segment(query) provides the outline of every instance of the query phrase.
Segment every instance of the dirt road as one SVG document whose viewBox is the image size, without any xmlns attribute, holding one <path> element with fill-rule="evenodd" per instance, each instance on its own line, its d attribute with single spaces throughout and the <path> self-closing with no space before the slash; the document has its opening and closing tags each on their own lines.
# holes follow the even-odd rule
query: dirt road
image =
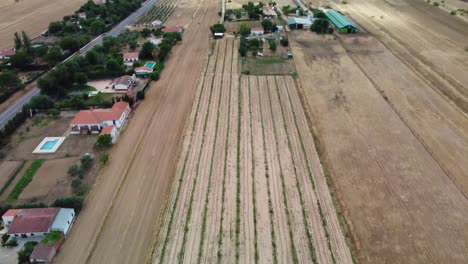
<svg viewBox="0 0 468 264">
<path fill-rule="evenodd" d="M 450 146 L 457 146 L 457 151 L 466 152 L 466 123 L 461 112 L 435 92 L 427 92 L 427 84 L 416 77 L 381 46 L 366 38 L 348 37 L 339 38 L 318 36 L 310 32 L 294 32 L 290 42 L 314 130 L 318 134 L 324 162 L 328 166 L 344 209 L 346 217 L 355 236 L 360 260 L 365 263 L 464 263 L 468 257 L 466 250 L 466 232 L 468 225 L 467 198 L 436 157 L 432 155 L 431 150 L 447 154 L 447 150 L 436 148 L 446 143 Z M 457 160 L 458 167 L 451 171 L 464 172 L 463 158 L 466 154 L 451 154 L 442 161 Z"/>
<path fill-rule="evenodd" d="M 25 0 L 14 1 L 12 0 L 4 0 L 0 5 L 0 13 L 2 14 L 0 17 L 0 50 L 14 47 L 13 36 L 14 32 L 20 32 L 24 30 L 31 38 L 38 36 L 42 31 L 47 30 L 50 22 L 61 20 L 63 16 L 73 14 L 87 0 L 33 0 L 35 1 Z"/>
<path fill-rule="evenodd" d="M 154 231 L 158 224 L 158 219 L 174 174 L 175 165 L 179 152 L 182 135 L 189 116 L 200 76 L 208 50 L 207 38 L 209 31 L 209 26 L 217 20 L 218 3 L 211 1 L 196 1 L 189 1 L 179 5 L 172 17 L 168 20 L 166 24 L 184 24 L 186 28 L 182 43 L 175 47 L 159 81 L 152 85 L 144 101 L 134 113 L 111 155 L 109 164 L 104 168 L 86 202 L 84 209 L 78 218 L 70 236 L 56 259 L 58 263 L 104 263 L 143 263 L 151 249 Z"/>
</svg>

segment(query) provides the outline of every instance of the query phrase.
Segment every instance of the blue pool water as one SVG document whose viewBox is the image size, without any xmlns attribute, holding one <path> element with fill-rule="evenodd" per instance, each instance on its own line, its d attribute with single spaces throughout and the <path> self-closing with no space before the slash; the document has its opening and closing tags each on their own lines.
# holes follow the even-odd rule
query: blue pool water
<svg viewBox="0 0 468 264">
<path fill-rule="evenodd" d="M 59 139 L 54 139 L 56 140 L 47 141 L 41 146 L 40 150 L 49 150 L 53 149 L 56 144 L 58 143 Z"/>
<path fill-rule="evenodd" d="M 147 67 L 152 68 L 154 67 L 156 63 L 154 62 L 148 62 L 144 65 Z"/>
</svg>

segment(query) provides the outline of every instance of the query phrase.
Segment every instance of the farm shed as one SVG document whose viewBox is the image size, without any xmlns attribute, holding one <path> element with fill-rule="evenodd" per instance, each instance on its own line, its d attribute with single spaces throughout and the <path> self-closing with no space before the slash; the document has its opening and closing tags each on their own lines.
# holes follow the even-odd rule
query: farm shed
<svg viewBox="0 0 468 264">
<path fill-rule="evenodd" d="M 334 10 L 330 10 L 325 13 L 327 17 L 339 32 L 344 33 L 354 33 L 357 31 L 357 27 L 342 15 L 336 11 Z"/>
<path fill-rule="evenodd" d="M 251 35 L 260 35 L 264 34 L 264 29 L 259 27 L 260 28 L 252 28 L 251 31 Z"/>
<path fill-rule="evenodd" d="M 308 29 L 312 25 L 313 19 L 309 17 L 289 17 L 287 20 L 290 29 Z"/>
<path fill-rule="evenodd" d="M 224 33 L 214 33 L 214 38 L 217 39 L 222 39 L 224 35 Z"/>
</svg>

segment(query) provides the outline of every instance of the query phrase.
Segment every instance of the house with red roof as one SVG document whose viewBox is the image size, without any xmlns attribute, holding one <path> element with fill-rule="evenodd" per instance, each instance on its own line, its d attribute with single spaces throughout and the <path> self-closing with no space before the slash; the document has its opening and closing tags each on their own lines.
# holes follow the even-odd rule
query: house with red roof
<svg viewBox="0 0 468 264">
<path fill-rule="evenodd" d="M 118 130 L 123 126 L 127 118 L 131 111 L 131 109 L 128 103 L 123 101 L 120 101 L 115 103 L 111 109 L 99 109 L 81 110 L 73 119 L 70 124 L 72 134 L 85 134 L 90 133 L 97 134 L 101 133 L 104 128 L 108 126 L 114 126 Z"/>
<path fill-rule="evenodd" d="M 75 213 L 73 209 L 65 208 L 31 208 L 29 209 L 11 209 L 2 215 L 2 219 L 8 229 L 7 234 L 13 237 L 19 237 L 23 238 L 32 237 L 41 237 L 48 234 L 49 232 L 54 230 L 59 231 L 65 236 L 69 231 L 75 219 Z"/>
<path fill-rule="evenodd" d="M 141 66 L 143 67 L 138 67 L 134 69 L 136 75 L 144 75 L 149 74 L 153 72 L 153 69 L 149 67 L 145 66 Z"/>
<path fill-rule="evenodd" d="M 0 60 L 4 60 L 9 59 L 16 54 L 16 51 L 13 49 L 7 49 L 3 50 L 0 50 Z"/>
<path fill-rule="evenodd" d="M 123 56 L 124 63 L 131 63 L 139 60 L 139 53 L 137 52 L 125 52 L 124 51 Z"/>
<path fill-rule="evenodd" d="M 172 26 L 163 28 L 162 31 L 164 33 L 182 33 L 183 31 L 183 26 L 178 25 L 176 26 Z"/>
<path fill-rule="evenodd" d="M 115 126 L 113 125 L 109 126 L 107 126 L 103 128 L 99 135 L 104 135 L 109 134 L 112 138 L 112 143 L 114 144 L 117 138 L 118 132 Z"/>
</svg>

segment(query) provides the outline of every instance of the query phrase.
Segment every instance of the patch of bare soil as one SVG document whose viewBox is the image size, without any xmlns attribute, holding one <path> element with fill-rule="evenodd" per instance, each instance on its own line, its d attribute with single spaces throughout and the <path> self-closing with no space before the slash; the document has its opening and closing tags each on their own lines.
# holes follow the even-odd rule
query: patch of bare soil
<svg viewBox="0 0 468 264">
<path fill-rule="evenodd" d="M 14 161 L 3 161 L 0 165 L 0 189 L 3 188 L 3 187 L 13 173 L 18 167 L 20 164 L 20 162 Z"/>
</svg>

